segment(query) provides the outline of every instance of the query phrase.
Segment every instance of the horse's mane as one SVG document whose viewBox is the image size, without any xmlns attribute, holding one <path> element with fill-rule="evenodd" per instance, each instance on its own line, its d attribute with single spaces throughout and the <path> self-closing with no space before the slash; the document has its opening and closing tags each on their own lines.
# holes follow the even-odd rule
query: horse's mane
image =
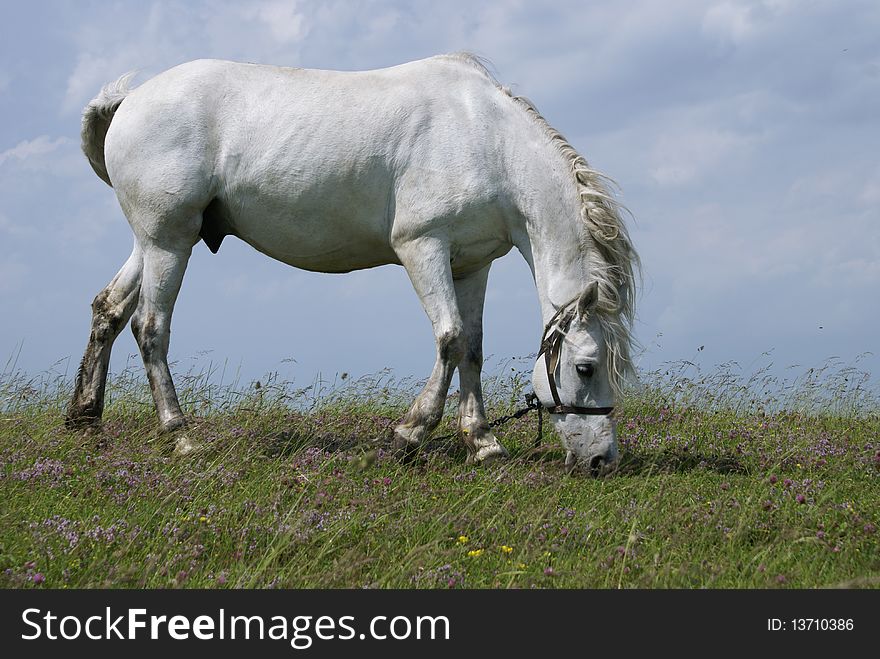
<svg viewBox="0 0 880 659">
<path fill-rule="evenodd" d="M 599 286 L 598 319 L 605 335 L 610 380 L 615 391 L 620 392 L 624 376 L 633 370 L 631 353 L 634 342 L 632 327 L 634 320 L 635 288 L 635 273 L 640 267 L 640 260 L 632 244 L 622 216 L 623 206 L 615 199 L 610 190 L 614 183 L 610 178 L 592 168 L 560 132 L 551 126 L 528 98 L 515 95 L 498 81 L 481 58 L 470 53 L 455 53 L 448 56 L 473 66 L 482 73 L 506 96 L 525 111 L 543 130 L 568 163 L 581 200 L 581 216 L 588 240 L 595 248 L 595 254 L 600 258 L 592 260 L 592 274 Z"/>
</svg>

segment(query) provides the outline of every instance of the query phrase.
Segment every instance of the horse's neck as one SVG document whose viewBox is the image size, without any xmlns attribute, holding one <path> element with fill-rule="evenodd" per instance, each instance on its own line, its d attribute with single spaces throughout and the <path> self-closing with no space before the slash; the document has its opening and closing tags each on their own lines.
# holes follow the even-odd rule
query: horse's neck
<svg viewBox="0 0 880 659">
<path fill-rule="evenodd" d="M 581 252 L 581 240 L 576 237 L 572 243 L 561 245 L 556 249 L 551 245 L 542 245 L 538 242 L 532 241 L 531 258 L 527 258 L 534 277 L 540 303 L 543 322 L 547 323 L 560 307 L 569 302 L 583 291 L 589 279 L 589 261 L 585 253 Z"/>
<path fill-rule="evenodd" d="M 580 200 L 571 181 L 561 177 L 570 177 L 569 171 L 561 168 L 555 172 L 551 169 L 541 172 L 543 195 L 533 195 L 523 213 L 524 225 L 516 244 L 528 263 L 536 284 L 544 324 L 552 317 L 557 309 L 581 293 L 589 280 L 590 266 L 589 252 L 585 245 L 584 227 L 581 219 Z"/>
</svg>

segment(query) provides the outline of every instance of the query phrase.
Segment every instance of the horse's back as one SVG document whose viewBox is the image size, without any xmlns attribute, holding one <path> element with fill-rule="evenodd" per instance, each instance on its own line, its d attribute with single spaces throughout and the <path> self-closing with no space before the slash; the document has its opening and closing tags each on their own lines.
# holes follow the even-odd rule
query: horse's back
<svg viewBox="0 0 880 659">
<path fill-rule="evenodd" d="M 107 168 L 120 196 L 134 190 L 146 195 L 152 189 L 175 193 L 177 199 L 199 211 L 211 205 L 224 233 L 234 233 L 262 251 L 291 264 L 314 269 L 346 270 L 395 261 L 390 242 L 396 219 L 402 220 L 398 231 L 425 231 L 430 227 L 412 226 L 483 206 L 497 198 L 501 184 L 497 130 L 502 129 L 504 105 L 493 81 L 464 59 L 442 56 L 384 69 L 352 72 L 289 68 L 211 60 L 189 62 L 162 73 L 134 90 L 121 106 L 107 136 Z"/>
<path fill-rule="evenodd" d="M 134 90 L 125 101 L 114 120 L 113 133 L 126 132 L 129 143 L 139 140 L 155 144 L 155 149 L 174 150 L 192 147 L 215 151 L 212 155 L 220 160 L 259 150 L 270 157 L 293 148 L 301 159 L 317 148 L 323 160 L 328 156 L 356 163 L 368 157 L 383 156 L 402 165 L 418 153 L 418 138 L 447 137 L 452 143 L 446 152 L 457 151 L 455 142 L 474 142 L 486 127 L 479 119 L 487 119 L 497 101 L 494 83 L 466 60 L 448 56 L 439 56 L 392 67 L 366 71 L 339 71 L 293 68 L 215 60 L 198 60 L 179 65 L 152 78 Z"/>
</svg>

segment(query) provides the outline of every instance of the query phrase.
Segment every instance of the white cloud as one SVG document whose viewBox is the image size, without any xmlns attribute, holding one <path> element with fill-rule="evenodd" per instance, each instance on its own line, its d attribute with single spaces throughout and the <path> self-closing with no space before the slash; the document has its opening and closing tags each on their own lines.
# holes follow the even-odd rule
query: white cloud
<svg viewBox="0 0 880 659">
<path fill-rule="evenodd" d="M 306 36 L 308 32 L 307 20 L 305 14 L 297 10 L 298 3 L 288 0 L 274 0 L 269 2 L 265 2 L 250 6 L 244 10 L 244 14 L 249 17 L 256 16 L 258 20 L 265 24 L 276 41 L 284 43 L 300 40 Z"/>
<path fill-rule="evenodd" d="M 15 146 L 0 153 L 0 167 L 8 161 L 16 160 L 21 162 L 32 160 L 53 152 L 72 141 L 68 138 L 64 137 L 60 137 L 53 140 L 47 135 L 41 135 L 31 140 L 24 140 L 20 142 Z"/>
<path fill-rule="evenodd" d="M 653 165 L 650 170 L 650 177 L 661 186 L 678 186 L 695 182 L 710 172 L 725 160 L 748 149 L 752 138 L 714 127 L 690 129 L 683 127 L 675 131 L 662 134 L 658 137 L 654 147 L 652 157 Z"/>
<path fill-rule="evenodd" d="M 376 13 L 376 15 L 370 19 L 366 27 L 368 32 L 372 38 L 382 37 L 386 37 L 401 24 L 401 16 L 399 12 L 394 9 Z"/>
<path fill-rule="evenodd" d="M 705 35 L 718 41 L 721 45 L 740 46 L 759 35 L 769 24 L 796 5 L 792 0 L 726 0 L 710 7 L 705 13 L 702 20 L 702 30 Z"/>
<path fill-rule="evenodd" d="M 753 20 L 751 7 L 741 2 L 723 2 L 709 8 L 704 16 L 702 26 L 704 33 L 718 39 L 723 43 L 738 44 L 746 40 L 754 34 L 756 28 Z"/>
<path fill-rule="evenodd" d="M 170 67 L 192 59 L 212 57 L 289 65 L 296 65 L 300 47 L 309 34 L 311 22 L 309 12 L 314 13 L 322 6 L 307 5 L 301 9 L 298 2 L 275 0 L 268 2 L 219 4 L 213 3 L 180 3 L 167 0 L 155 0 L 151 3 L 135 6 L 120 5 L 109 9 L 98 18 L 77 28 L 74 38 L 78 49 L 73 70 L 69 76 L 61 110 L 66 113 L 78 111 L 107 83 L 130 71 L 140 71 L 140 79 L 148 78 Z"/>
<path fill-rule="evenodd" d="M 75 66 L 67 81 L 66 93 L 62 102 L 62 110 L 67 111 L 80 111 L 90 99 L 96 96 L 101 87 L 125 72 L 117 65 L 116 60 L 86 52 L 79 55 Z"/>
</svg>

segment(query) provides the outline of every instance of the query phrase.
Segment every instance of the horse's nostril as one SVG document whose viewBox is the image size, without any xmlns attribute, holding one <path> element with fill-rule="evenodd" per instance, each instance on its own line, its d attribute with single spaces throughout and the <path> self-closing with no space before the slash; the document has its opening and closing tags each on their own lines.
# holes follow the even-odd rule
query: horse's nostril
<svg viewBox="0 0 880 659">
<path fill-rule="evenodd" d="M 590 461 L 589 466 L 590 472 L 595 476 L 599 474 L 602 468 L 605 464 L 605 460 L 603 456 L 599 455 L 593 457 Z"/>
</svg>

